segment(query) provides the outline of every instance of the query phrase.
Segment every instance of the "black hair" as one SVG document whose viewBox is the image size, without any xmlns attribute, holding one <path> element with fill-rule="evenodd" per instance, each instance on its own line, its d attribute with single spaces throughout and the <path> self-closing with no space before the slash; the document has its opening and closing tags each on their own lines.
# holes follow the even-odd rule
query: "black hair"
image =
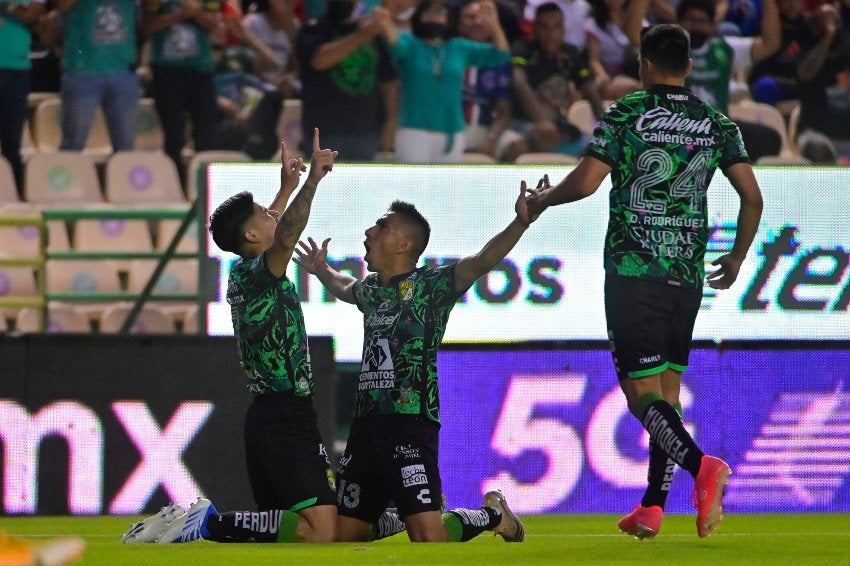
<svg viewBox="0 0 850 566">
<path fill-rule="evenodd" d="M 209 230 L 215 243 L 221 250 L 241 255 L 240 250 L 244 241 L 244 232 L 245 224 L 254 212 L 254 201 L 252 193 L 244 191 L 230 197 L 217 207 L 210 218 Z"/>
<path fill-rule="evenodd" d="M 443 37 L 447 37 L 456 27 L 455 19 L 458 12 L 450 6 L 447 0 L 420 0 L 411 16 L 410 21 L 412 30 L 415 36 L 417 31 L 422 25 L 422 17 L 425 12 L 435 7 L 440 7 L 444 8 L 447 14 L 447 25 Z"/>
<path fill-rule="evenodd" d="M 610 11 L 605 1 L 606 0 L 590 0 L 591 8 L 591 16 L 599 28 L 603 31 L 605 31 L 608 23 L 612 21 Z"/>
<path fill-rule="evenodd" d="M 681 0 L 681 1 L 676 8 L 677 21 L 679 21 L 687 11 L 693 9 L 702 11 L 706 13 L 711 21 L 714 22 L 716 15 L 716 9 L 715 0 Z"/>
<path fill-rule="evenodd" d="M 404 217 L 412 227 L 415 257 L 418 258 L 425 250 L 429 241 L 430 235 L 430 226 L 428 222 L 412 203 L 396 200 L 391 203 L 389 210 Z"/>
<path fill-rule="evenodd" d="M 690 40 L 687 31 L 677 24 L 658 24 L 642 30 L 640 48 L 640 57 L 650 61 L 661 71 L 669 75 L 685 75 L 689 64 Z"/>
<path fill-rule="evenodd" d="M 559 13 L 563 16 L 563 12 L 559 6 L 554 2 L 545 2 L 537 7 L 535 11 L 535 20 L 540 17 L 541 14 L 552 13 Z"/>
</svg>

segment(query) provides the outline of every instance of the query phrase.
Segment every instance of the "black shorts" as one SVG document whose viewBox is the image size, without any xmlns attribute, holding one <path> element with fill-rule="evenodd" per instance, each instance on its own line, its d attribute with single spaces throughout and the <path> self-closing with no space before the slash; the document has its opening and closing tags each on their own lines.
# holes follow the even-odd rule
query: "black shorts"
<svg viewBox="0 0 850 566">
<path fill-rule="evenodd" d="M 345 452 L 341 458 L 338 479 L 338 514 L 371 523 L 376 522 L 390 501 L 394 501 L 401 517 L 442 508 L 442 491 L 438 465 L 439 424 L 420 416 L 402 415 L 355 418 L 350 431 Z"/>
<path fill-rule="evenodd" d="M 334 505 L 336 501 L 335 478 L 317 426 L 317 417 L 310 398 L 297 397 L 288 393 L 267 393 L 256 397 L 246 414 L 244 433 L 248 473 L 254 498 L 259 510 L 273 510 L 280 509 L 297 511 L 314 505 Z"/>
<path fill-rule="evenodd" d="M 681 287 L 637 278 L 606 274 L 605 285 L 605 309 L 609 338 L 614 362 L 619 379 L 643 377 L 658 373 L 669 368 L 682 372 L 687 369 L 694 325 L 702 299 L 701 288 Z"/>
</svg>

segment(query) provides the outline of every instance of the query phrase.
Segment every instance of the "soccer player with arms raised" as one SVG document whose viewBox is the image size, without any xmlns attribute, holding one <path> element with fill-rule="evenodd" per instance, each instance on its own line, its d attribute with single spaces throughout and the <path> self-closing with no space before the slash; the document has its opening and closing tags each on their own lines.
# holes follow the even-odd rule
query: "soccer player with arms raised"
<svg viewBox="0 0 850 566">
<path fill-rule="evenodd" d="M 318 183 L 331 171 L 338 152 L 320 147 L 319 132 L 315 128 L 309 176 L 288 207 L 287 204 L 305 168 L 302 159 L 288 158 L 285 143 L 282 147 L 281 188 L 268 208 L 255 202 L 250 192 L 241 192 L 224 201 L 210 217 L 210 232 L 218 247 L 241 256 L 229 274 L 227 299 L 232 308 L 234 331 L 251 392 L 255 395 L 244 422 L 248 474 L 258 510 L 219 513 L 208 499 L 201 498 L 187 510 L 173 504 L 134 526 L 122 538 L 123 542 L 183 543 L 201 539 L 223 542 L 332 542 L 335 538 L 336 504 L 335 480 L 319 430 L 313 403 L 313 383 L 304 318 L 295 286 L 285 273 L 299 238 L 307 222 Z M 404 526 L 393 513 L 383 513 L 380 524 L 370 526 L 369 539 L 381 538 L 403 530 Z"/>
<path fill-rule="evenodd" d="M 370 523 L 374 523 L 390 499 L 396 502 L 412 542 L 464 542 L 488 530 L 500 535 L 507 542 L 523 542 L 525 530 L 499 491 L 488 492 L 480 509 L 455 509 L 442 514 L 441 481 L 438 465 L 439 399 L 436 359 L 451 310 L 476 279 L 490 271 L 512 249 L 529 225 L 526 203 L 526 188 L 524 182 L 515 206 L 516 217 L 478 253 L 442 267 L 416 267 L 430 237 L 429 223 L 412 204 L 396 200 L 366 233 L 364 261 L 370 274 L 362 280 L 337 271 L 327 263 L 328 238 L 319 247 L 311 237 L 308 243 L 301 242 L 294 261 L 319 278 L 322 284 L 337 298 L 356 305 L 364 314 L 364 335 L 362 369 L 358 379 L 354 419 L 340 467 L 337 532 L 337 541 L 366 541 Z"/>
<path fill-rule="evenodd" d="M 227 293 L 242 365 L 255 398 L 246 415 L 244 428 L 248 473 L 258 511 L 219 513 L 208 499 L 201 498 L 186 511 L 174 503 L 132 528 L 122 538 L 122 542 L 189 542 L 201 538 L 218 541 L 293 542 L 331 542 L 334 537 L 336 492 L 333 475 L 319 431 L 313 403 L 313 383 L 304 318 L 297 293 L 286 272 L 298 239 L 306 225 L 317 186 L 333 166 L 337 151 L 320 148 L 319 133 L 315 128 L 310 170 L 306 181 L 287 207 L 287 202 L 298 185 L 301 173 L 307 169 L 301 159 L 288 157 L 286 145 L 282 144 L 280 188 L 269 207 L 258 204 L 247 190 L 229 197 L 211 214 L 209 230 L 218 248 L 241 256 L 230 270 Z"/>
<path fill-rule="evenodd" d="M 604 250 L 606 319 L 618 378 L 630 410 L 650 434 L 649 484 L 640 504 L 617 524 L 622 531 L 642 539 L 654 537 L 660 529 L 674 462 L 694 476 L 697 534 L 704 538 L 716 529 L 722 517 L 722 495 L 732 469 L 721 459 L 703 453 L 683 425 L 679 395 L 682 374 L 687 368 L 694 324 L 701 302 L 704 279 L 712 288 L 725 289 L 733 284 L 755 236 L 762 211 L 762 197 L 737 126 L 683 86 L 691 67 L 688 33 L 678 25 L 662 24 L 645 30 L 640 43 L 640 73 L 645 90 L 622 97 L 606 111 L 576 168 L 556 186 L 545 185 L 528 197 L 528 212 L 533 219 L 548 207 L 576 201 L 594 194 L 606 176 L 611 174 L 610 215 Z M 718 268 L 706 277 L 704 259 L 708 237 L 707 189 L 717 167 L 729 178 L 741 201 L 733 249 L 713 262 Z"/>
</svg>

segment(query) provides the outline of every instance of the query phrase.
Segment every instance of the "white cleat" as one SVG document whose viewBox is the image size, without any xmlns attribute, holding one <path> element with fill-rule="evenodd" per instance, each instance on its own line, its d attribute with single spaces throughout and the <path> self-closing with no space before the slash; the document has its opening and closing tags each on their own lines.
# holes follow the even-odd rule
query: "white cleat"
<svg viewBox="0 0 850 566">
<path fill-rule="evenodd" d="M 200 540 L 204 539 L 205 525 L 206 519 L 211 515 L 218 513 L 211 501 L 205 498 L 199 497 L 197 501 L 192 504 L 187 512 L 176 519 L 171 523 L 159 537 L 156 542 L 161 543 L 182 543 Z"/>
<path fill-rule="evenodd" d="M 184 509 L 180 506 L 173 503 L 162 508 L 160 512 L 140 522 L 133 524 L 128 531 L 122 535 L 121 542 L 126 543 L 155 543 L 162 534 L 176 519 L 185 514 Z"/>
</svg>

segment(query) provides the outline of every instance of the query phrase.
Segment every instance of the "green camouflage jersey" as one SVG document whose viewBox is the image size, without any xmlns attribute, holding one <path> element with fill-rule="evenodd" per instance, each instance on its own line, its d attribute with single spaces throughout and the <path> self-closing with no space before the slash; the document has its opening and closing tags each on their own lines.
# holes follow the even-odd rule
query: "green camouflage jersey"
<svg viewBox="0 0 850 566">
<path fill-rule="evenodd" d="M 227 301 L 231 306 L 232 322 L 239 349 L 242 365 L 250 381 L 248 387 L 255 394 L 292 391 L 296 396 L 310 396 L 313 391 L 313 385 L 306 329 L 298 295 L 292 282 L 285 275 L 278 279 L 267 270 L 265 253 L 256 258 L 239 260 L 233 267 L 228 279 Z"/>
<path fill-rule="evenodd" d="M 604 260 L 606 272 L 626 276 L 657 280 L 679 286 L 702 287 L 705 268 L 703 261 L 708 237 L 707 190 L 716 167 L 724 171 L 733 164 L 749 160 L 737 126 L 685 88 L 666 85 L 655 85 L 648 91 L 636 92 L 620 99 L 607 110 L 594 132 L 594 137 L 585 150 L 585 154 L 603 161 L 611 167 L 610 215 L 605 243 Z"/>
<path fill-rule="evenodd" d="M 388 286 L 382 287 L 375 272 L 353 286 L 355 302 L 364 315 L 364 339 L 362 364 L 358 382 L 355 404 L 355 417 L 394 414 L 421 415 L 439 423 L 439 399 L 436 361 L 438 347 L 445 332 L 450 312 L 460 295 L 454 290 L 454 264 L 437 268 L 423 267 L 409 273 L 395 277 Z"/>
</svg>

